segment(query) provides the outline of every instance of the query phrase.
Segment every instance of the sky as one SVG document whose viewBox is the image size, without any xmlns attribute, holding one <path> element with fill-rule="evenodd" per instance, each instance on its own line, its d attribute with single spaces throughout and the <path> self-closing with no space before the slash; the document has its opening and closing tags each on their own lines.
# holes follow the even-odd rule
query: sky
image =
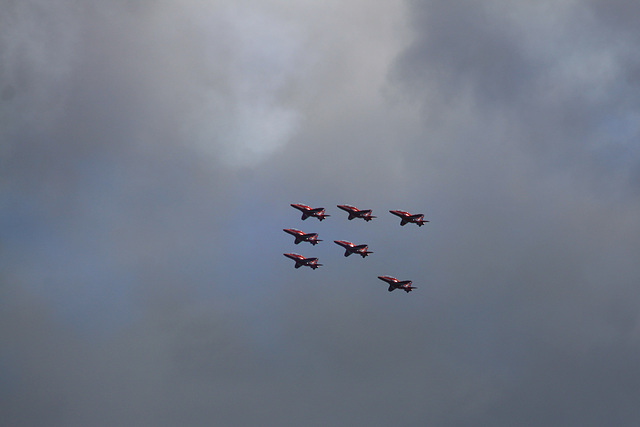
<svg viewBox="0 0 640 427">
<path fill-rule="evenodd" d="M 640 3 L 629 0 L 422 0 L 287 1 L 283 0 L 118 0 L 102 3 L 79 0 L 0 0 L 0 418 L 15 426 L 173 426 L 177 425 L 522 426 L 637 426 L 640 422 L 640 87 Z M 302 221 L 290 202 L 326 208 L 329 219 Z M 374 221 L 349 220 L 335 205 L 346 203 L 374 211 Z M 369 244 L 370 257 L 344 257 L 337 239 Z M 425 214 L 429 224 L 400 226 L 390 208 Z M 414 293 L 388 292 L 379 274 L 413 281 Z M 318 233 L 322 243 L 296 245 L 283 227 Z M 319 258 L 322 268 L 294 268 L 285 251 Z"/>
</svg>

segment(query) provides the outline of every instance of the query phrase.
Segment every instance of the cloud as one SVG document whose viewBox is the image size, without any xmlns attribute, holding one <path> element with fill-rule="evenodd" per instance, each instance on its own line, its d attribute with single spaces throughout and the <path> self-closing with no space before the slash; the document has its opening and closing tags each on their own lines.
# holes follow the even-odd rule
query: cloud
<svg viewBox="0 0 640 427">
<path fill-rule="evenodd" d="M 10 2 L 0 24 L 1 82 L 0 281 L 0 413 L 13 424 L 84 425 L 266 424 L 435 425 L 600 425 L 612 419 L 619 425 L 637 424 L 639 330 L 637 286 L 640 225 L 637 195 L 637 60 L 631 3 L 590 1 L 544 2 L 326 2 L 321 5 L 281 1 L 197 2 L 140 1 L 90 5 L 74 0 Z M 368 259 L 345 258 L 331 239 L 367 243 L 374 253 Z M 324 206 L 332 216 L 325 221 L 300 221 L 290 202 Z M 389 293 L 376 276 L 384 274 L 412 280 L 418 289 L 410 294 Z M 424 227 L 400 226 L 389 208 L 424 213 L 431 222 Z M 320 258 L 320 270 L 297 269 L 281 253 L 295 251 Z M 373 209 L 374 222 L 348 221 L 339 202 Z M 320 233 L 321 245 L 293 244 L 283 227 Z"/>
<path fill-rule="evenodd" d="M 594 173 L 593 185 L 602 185 L 603 180 L 612 184 L 603 190 L 609 192 L 620 185 L 627 185 L 632 192 L 637 166 L 637 153 L 630 141 L 637 137 L 637 129 L 632 123 L 638 110 L 635 94 L 639 87 L 630 76 L 636 73 L 638 55 L 628 49 L 628 39 L 616 38 L 592 11 L 589 3 L 580 2 L 528 3 L 509 5 L 499 2 L 478 4 L 433 1 L 413 4 L 411 18 L 418 34 L 412 45 L 402 55 L 394 75 L 412 87 L 422 87 L 422 91 L 412 92 L 429 98 L 422 106 L 429 117 L 449 119 L 451 109 L 462 120 L 475 120 L 480 118 L 487 131 L 497 125 L 505 134 L 545 161 L 552 157 L 555 165 L 571 170 L 576 168 L 585 180 Z"/>
</svg>

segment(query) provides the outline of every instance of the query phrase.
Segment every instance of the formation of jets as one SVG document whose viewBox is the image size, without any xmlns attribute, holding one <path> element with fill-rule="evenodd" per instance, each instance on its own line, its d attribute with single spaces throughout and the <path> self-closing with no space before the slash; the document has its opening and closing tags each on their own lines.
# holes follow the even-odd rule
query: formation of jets
<svg viewBox="0 0 640 427">
<path fill-rule="evenodd" d="M 361 244 L 357 245 L 345 240 L 334 240 L 335 243 L 345 249 L 344 256 L 347 257 L 353 254 L 359 254 L 363 259 L 374 252 L 368 250 L 368 244 Z M 352 220 L 358 218 L 368 222 L 375 218 L 372 214 L 372 209 L 359 209 L 352 205 L 345 204 L 336 206 L 348 213 L 348 220 Z M 314 217 L 321 221 L 330 216 L 325 213 L 325 209 L 321 207 L 317 208 L 312 208 L 304 204 L 296 203 L 290 205 L 302 213 L 301 220 L 305 220 L 310 217 Z M 314 246 L 322 241 L 318 237 L 318 233 L 308 233 L 292 228 L 283 229 L 283 231 L 295 237 L 294 244 L 298 244 L 302 242 L 307 242 Z M 424 214 L 411 214 L 403 210 L 392 210 L 388 211 L 401 219 L 400 225 L 403 226 L 409 223 L 414 223 L 420 227 L 429 221 L 424 219 Z M 379 279 L 387 283 L 389 292 L 399 288 L 407 293 L 411 292 L 415 287 L 411 286 L 412 280 L 405 280 L 401 281 L 391 276 L 378 276 Z M 303 266 L 308 266 L 314 270 L 321 266 L 318 262 L 318 258 L 313 257 L 307 258 L 301 255 L 294 253 L 283 253 L 284 256 L 295 261 L 294 267 L 297 269 Z"/>
</svg>

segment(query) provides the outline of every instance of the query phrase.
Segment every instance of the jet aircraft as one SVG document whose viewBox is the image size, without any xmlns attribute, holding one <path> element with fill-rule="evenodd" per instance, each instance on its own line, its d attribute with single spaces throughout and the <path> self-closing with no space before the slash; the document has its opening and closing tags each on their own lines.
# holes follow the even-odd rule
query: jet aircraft
<svg viewBox="0 0 640 427">
<path fill-rule="evenodd" d="M 319 234 L 315 233 L 305 233 L 299 230 L 295 229 L 283 229 L 283 231 L 295 237 L 294 244 L 298 244 L 303 241 L 308 242 L 315 246 L 319 242 L 323 240 L 317 238 Z"/>
<path fill-rule="evenodd" d="M 394 277 L 388 276 L 378 276 L 379 279 L 384 281 L 389 284 L 388 291 L 390 292 L 396 289 L 401 289 L 408 293 L 412 291 L 412 290 L 417 288 L 411 286 L 412 282 L 411 280 L 400 281 Z"/>
<path fill-rule="evenodd" d="M 401 218 L 401 222 L 400 225 L 403 226 L 409 223 L 414 223 L 420 226 L 424 225 L 429 220 L 424 220 L 424 214 L 411 214 L 405 211 L 401 210 L 390 210 L 389 212 Z"/>
<path fill-rule="evenodd" d="M 295 269 L 299 268 L 302 266 L 307 266 L 315 270 L 317 268 L 323 264 L 318 264 L 318 258 L 306 258 L 301 255 L 293 253 L 285 253 L 284 256 L 289 258 L 295 261 Z"/>
<path fill-rule="evenodd" d="M 343 247 L 345 250 L 344 256 L 347 257 L 352 254 L 359 254 L 364 258 L 373 252 L 367 250 L 369 245 L 363 244 L 359 245 L 355 245 L 351 242 L 339 240 L 336 240 L 333 242 Z"/>
<path fill-rule="evenodd" d="M 305 220 L 309 217 L 317 217 L 321 222 L 324 218 L 331 216 L 324 213 L 325 209 L 323 208 L 310 208 L 309 206 L 302 204 L 296 204 L 298 203 L 289 205 L 301 211 L 302 215 L 301 220 Z"/>
<path fill-rule="evenodd" d="M 355 207 L 351 205 L 337 205 L 337 207 L 349 213 L 348 219 L 351 220 L 355 218 L 361 218 L 368 222 L 369 221 L 374 218 L 376 218 L 376 216 L 371 215 L 371 209 L 365 210 L 360 210 Z"/>
</svg>

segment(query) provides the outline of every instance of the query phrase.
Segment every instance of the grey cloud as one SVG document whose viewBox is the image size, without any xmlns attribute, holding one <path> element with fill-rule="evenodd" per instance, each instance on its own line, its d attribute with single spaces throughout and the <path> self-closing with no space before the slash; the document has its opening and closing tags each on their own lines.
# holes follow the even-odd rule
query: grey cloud
<svg viewBox="0 0 640 427">
<path fill-rule="evenodd" d="M 496 123 L 503 132 L 498 138 L 508 137 L 525 144 L 526 149 L 565 168 L 599 170 L 596 181 L 620 176 L 634 192 L 634 178 L 637 168 L 637 151 L 632 141 L 637 138 L 638 130 L 634 123 L 638 108 L 637 99 L 638 85 L 632 76 L 636 74 L 638 54 L 629 48 L 631 37 L 617 33 L 596 14 L 589 13 L 590 3 L 561 3 L 549 4 L 528 2 L 510 5 L 502 2 L 477 3 L 433 1 L 412 3 L 411 17 L 417 36 L 408 49 L 402 55 L 393 76 L 413 88 L 419 87 L 429 101 L 423 104 L 428 117 L 441 118 L 453 110 L 466 115 L 465 108 L 473 108 L 474 119 L 481 118 L 489 131 Z"/>
<path fill-rule="evenodd" d="M 535 65 L 520 48 L 515 32 L 505 25 L 505 19 L 496 14 L 492 14 L 490 8 L 480 3 L 464 2 L 431 1 L 433 2 L 415 2 L 411 10 L 411 19 L 418 35 L 409 48 L 403 55 L 400 65 L 405 78 L 426 84 L 435 84 L 444 99 L 458 96 L 458 92 L 471 91 L 477 95 L 479 104 L 509 103 L 519 98 L 524 86 L 528 85 L 535 72 Z"/>
<path fill-rule="evenodd" d="M 487 402 L 473 395 L 470 410 L 461 412 L 459 422 L 499 425 L 599 425 L 615 415 L 620 424 L 631 424 L 638 414 L 629 402 L 639 393 L 619 372 L 637 375 L 633 364 L 619 370 L 620 359 L 630 361 L 638 355 L 634 309 L 639 300 L 629 294 L 640 276 L 629 255 L 638 253 L 638 246 L 623 235 L 637 236 L 637 194 L 633 179 L 639 156 L 632 141 L 638 133 L 628 120 L 638 113 L 633 97 L 638 88 L 627 76 L 638 56 L 613 38 L 609 28 L 588 12 L 588 3 L 560 4 L 553 19 L 533 3 L 508 4 L 501 3 L 413 2 L 410 7 L 416 38 L 400 57 L 392 76 L 421 107 L 430 132 L 407 145 L 409 171 L 417 171 L 421 165 L 436 169 L 441 193 L 431 192 L 435 206 L 448 208 L 444 227 L 450 234 L 441 243 L 435 265 L 446 265 L 449 294 L 470 304 L 457 312 L 475 319 L 466 333 L 477 338 L 466 348 L 475 347 L 474 366 L 492 373 L 489 388 L 497 391 Z M 532 42 L 537 35 L 550 44 Z M 532 30 L 547 28 L 545 35 Z"/>
<path fill-rule="evenodd" d="M 3 75 L 0 281 L 0 414 L 15 425 L 202 425 L 221 424 L 308 425 L 567 425 L 638 424 L 638 303 L 639 206 L 630 177 L 638 159 L 635 149 L 634 52 L 625 47 L 637 36 L 632 26 L 615 24 L 630 6 L 618 1 L 610 17 L 593 14 L 603 3 L 410 2 L 403 21 L 401 2 L 329 2 L 322 6 L 290 6 L 290 2 L 124 2 L 90 6 L 79 1 L 10 2 L 10 26 L 0 26 Z M 366 259 L 344 258 L 332 239 L 367 242 L 375 253 Z M 332 216 L 325 222 L 301 221 L 289 202 L 323 205 Z M 432 222 L 423 227 L 401 226 L 386 210 L 396 208 L 424 212 Z M 411 294 L 389 293 L 376 277 L 382 273 L 413 280 L 418 289 Z M 378 218 L 370 223 L 348 221 L 338 202 L 372 208 Z M 282 252 L 319 256 L 323 268 L 295 270 Z M 320 233 L 321 245 L 292 245 L 287 226 Z M 49 28 L 49 39 L 33 27 Z"/>
</svg>

